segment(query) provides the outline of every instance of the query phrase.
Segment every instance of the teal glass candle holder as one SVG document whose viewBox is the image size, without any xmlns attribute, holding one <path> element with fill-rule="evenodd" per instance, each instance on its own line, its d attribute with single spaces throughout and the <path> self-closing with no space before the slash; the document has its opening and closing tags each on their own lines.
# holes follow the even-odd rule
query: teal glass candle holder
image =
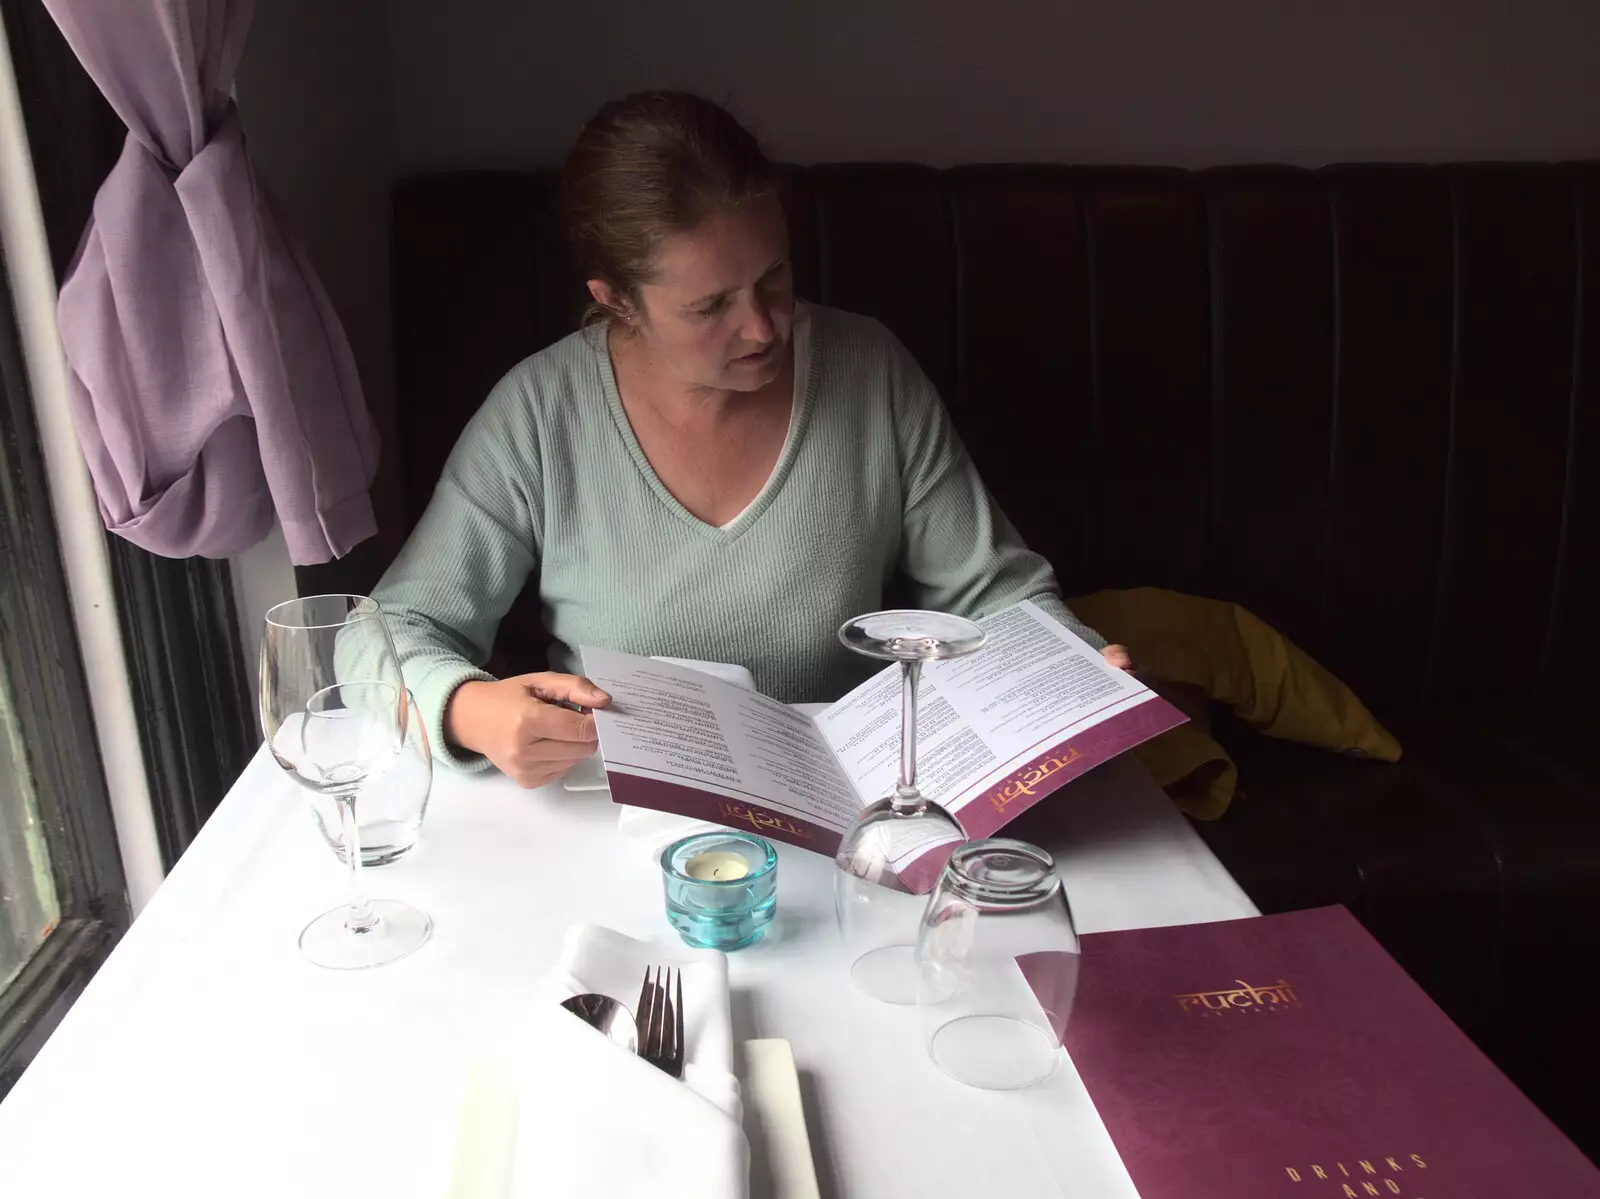
<svg viewBox="0 0 1600 1199">
<path fill-rule="evenodd" d="M 761 938 L 772 920 L 776 909 L 777 855 L 772 845 L 763 839 L 731 831 L 715 831 L 683 838 L 664 849 L 660 858 L 668 921 L 689 946 L 727 951 L 745 948 Z"/>
</svg>

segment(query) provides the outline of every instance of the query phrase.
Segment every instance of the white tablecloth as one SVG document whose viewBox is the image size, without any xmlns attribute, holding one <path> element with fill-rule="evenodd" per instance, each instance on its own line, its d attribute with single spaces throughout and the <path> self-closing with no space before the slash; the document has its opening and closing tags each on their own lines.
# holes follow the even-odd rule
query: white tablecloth
<svg viewBox="0 0 1600 1199">
<path fill-rule="evenodd" d="M 369 874 L 372 893 L 406 899 L 434 916 L 433 940 L 409 959 L 368 972 L 322 971 L 301 959 L 295 937 L 309 917 L 344 900 L 344 873 L 312 826 L 306 796 L 259 753 L 0 1109 L 0 1196 L 315 1197 L 441 1198 L 446 1191 L 465 1064 L 522 1018 L 570 923 L 593 921 L 635 936 L 668 940 L 659 875 L 616 835 L 617 811 L 603 793 L 523 792 L 500 777 L 463 778 L 440 768 L 420 845 L 409 858 Z M 795 1047 L 823 1193 L 840 1199 L 992 1195 L 1134 1197 L 1132 1185 L 1070 1064 L 1031 1091 L 997 1094 L 967 1089 L 941 1076 L 923 1054 L 914 1010 L 880 1005 L 851 991 L 832 919 L 831 861 L 780 846 L 779 918 L 765 941 L 731 957 L 735 1037 L 786 1037 Z M 1139 767 L 1124 759 L 1047 801 L 1061 811 L 1055 849 L 1081 932 L 1255 915 L 1242 891 Z"/>
</svg>

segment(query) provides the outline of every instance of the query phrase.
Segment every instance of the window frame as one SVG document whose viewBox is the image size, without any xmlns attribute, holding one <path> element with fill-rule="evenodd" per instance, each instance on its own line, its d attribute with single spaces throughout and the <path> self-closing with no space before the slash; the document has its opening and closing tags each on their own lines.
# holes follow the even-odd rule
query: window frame
<svg viewBox="0 0 1600 1199">
<path fill-rule="evenodd" d="M 130 907 L 64 568 L 59 551 L 44 464 L 4 255 L 0 246 L 0 447 L 0 562 L 10 563 L 9 581 L 0 577 L 0 662 L 4 663 L 56 891 L 59 919 L 15 978 L 0 991 L 0 1097 L 4 1096 L 130 923 Z"/>
<path fill-rule="evenodd" d="M 230 564 L 227 560 L 159 558 L 116 536 L 106 534 L 110 578 L 127 679 L 131 692 L 161 875 L 170 870 L 262 744 L 251 678 L 245 661 Z M 123 151 L 127 130 L 75 57 L 44 5 L 35 0 L 0 0 L 50 255 L 58 283 L 65 277 L 90 219 L 97 191 Z"/>
</svg>

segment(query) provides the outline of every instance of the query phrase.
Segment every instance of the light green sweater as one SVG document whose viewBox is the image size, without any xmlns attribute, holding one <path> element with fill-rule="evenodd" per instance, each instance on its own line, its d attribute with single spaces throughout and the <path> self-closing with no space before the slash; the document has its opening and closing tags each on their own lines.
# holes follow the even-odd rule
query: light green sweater
<svg viewBox="0 0 1600 1199">
<path fill-rule="evenodd" d="M 453 689 L 483 672 L 498 625 L 536 569 L 545 627 L 554 639 L 551 668 L 579 674 L 578 645 L 744 664 L 763 692 L 788 702 L 832 700 L 876 667 L 843 648 L 834 635 L 843 620 L 882 607 L 884 590 L 898 569 L 918 606 L 975 616 L 1033 597 L 1098 647 L 1105 642 L 1070 616 L 1048 563 L 1025 546 L 983 486 L 935 390 L 903 346 L 875 320 L 808 305 L 806 336 L 796 338 L 798 384 L 789 433 L 769 482 L 753 504 L 730 526 L 718 529 L 695 518 L 672 497 L 649 466 L 622 407 L 603 335 L 577 332 L 513 368 L 495 388 L 458 440 L 423 518 L 376 590 L 438 756 L 460 767 L 483 763 L 450 750 L 442 731 L 442 713 Z"/>
</svg>

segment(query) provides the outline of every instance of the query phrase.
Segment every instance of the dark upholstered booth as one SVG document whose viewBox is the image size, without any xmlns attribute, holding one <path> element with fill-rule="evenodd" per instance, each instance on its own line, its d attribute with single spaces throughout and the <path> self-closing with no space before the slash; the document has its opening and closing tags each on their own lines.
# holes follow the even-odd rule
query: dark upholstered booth
<svg viewBox="0 0 1600 1199">
<path fill-rule="evenodd" d="M 939 387 L 990 487 L 1031 545 L 1050 558 L 1068 594 L 1150 584 L 1238 601 L 1285 632 L 1350 684 L 1402 740 L 1407 756 L 1395 767 L 1230 733 L 1244 792 L 1224 819 L 1200 831 L 1263 910 L 1344 902 L 1437 1000 L 1592 1155 L 1600 1146 L 1594 1083 L 1600 1048 L 1589 956 L 1600 937 L 1600 492 L 1600 163 L 1181 170 L 1132 168 L 829 166 L 795 172 L 792 223 L 800 294 L 879 317 L 910 346 Z M 582 294 L 563 257 L 551 174 L 439 174 L 404 181 L 394 200 L 400 459 L 409 522 L 417 518 L 460 427 L 507 367 L 572 329 Z M 514 662 L 537 652 L 537 606 L 527 603 L 504 648 Z"/>
</svg>

